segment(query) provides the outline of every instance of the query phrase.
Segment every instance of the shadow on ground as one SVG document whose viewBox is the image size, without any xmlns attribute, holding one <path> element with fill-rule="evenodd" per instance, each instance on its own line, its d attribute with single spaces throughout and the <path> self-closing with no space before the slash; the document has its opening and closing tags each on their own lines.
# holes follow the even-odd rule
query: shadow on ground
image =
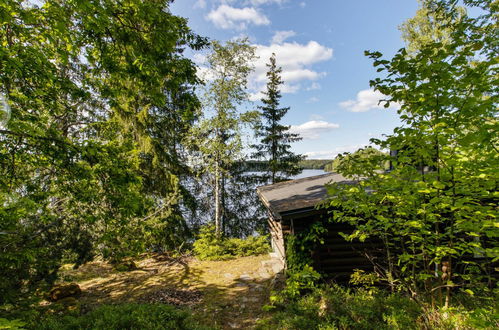
<svg viewBox="0 0 499 330">
<path fill-rule="evenodd" d="M 113 304 L 127 302 L 166 303 L 184 307 L 192 311 L 195 318 L 205 324 L 227 329 L 242 328 L 250 328 L 266 314 L 261 309 L 268 301 L 271 289 L 275 284 L 273 272 L 261 267 L 263 262 L 269 259 L 268 255 L 247 257 L 224 261 L 199 261 L 194 258 L 172 258 L 161 255 L 153 255 L 137 261 L 138 270 L 123 272 L 115 271 L 112 266 L 104 262 L 91 262 L 75 270 L 65 267 L 60 276 L 67 281 L 78 282 L 83 292 L 79 300 L 82 310 L 89 310 L 100 304 Z"/>
</svg>

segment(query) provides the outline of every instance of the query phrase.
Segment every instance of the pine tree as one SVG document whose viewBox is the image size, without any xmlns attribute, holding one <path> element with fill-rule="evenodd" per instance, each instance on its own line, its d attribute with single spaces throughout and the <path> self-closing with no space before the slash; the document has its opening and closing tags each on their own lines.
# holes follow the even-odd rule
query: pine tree
<svg viewBox="0 0 499 330">
<path fill-rule="evenodd" d="M 302 170 L 297 163 L 305 157 L 303 156 L 294 154 L 290 149 L 291 147 L 290 143 L 301 140 L 298 134 L 289 132 L 290 127 L 280 124 L 281 120 L 289 110 L 289 107 L 279 108 L 281 95 L 279 86 L 283 84 L 281 76 L 282 68 L 276 66 L 276 61 L 275 54 L 271 54 L 270 61 L 267 65 L 269 69 L 267 73 L 268 80 L 267 89 L 263 94 L 266 96 L 261 99 L 263 106 L 257 107 L 261 112 L 262 122 L 257 125 L 255 136 L 260 139 L 260 144 L 252 146 L 257 150 L 252 156 L 258 159 L 265 159 L 267 164 L 267 173 L 262 179 L 267 182 L 274 183 L 286 180 L 291 176 L 299 174 Z"/>
</svg>

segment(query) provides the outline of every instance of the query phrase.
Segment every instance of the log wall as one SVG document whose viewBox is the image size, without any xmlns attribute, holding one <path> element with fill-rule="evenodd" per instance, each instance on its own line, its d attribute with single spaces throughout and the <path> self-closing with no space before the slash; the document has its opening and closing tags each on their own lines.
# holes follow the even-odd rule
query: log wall
<svg viewBox="0 0 499 330">
<path fill-rule="evenodd" d="M 373 251 L 380 248 L 379 242 L 348 242 L 338 233 L 342 232 L 347 234 L 352 232 L 353 228 L 346 224 L 336 224 L 326 224 L 327 232 L 324 237 L 324 244 L 319 244 L 314 250 L 310 252 L 313 262 L 313 267 L 327 278 L 336 280 L 338 282 L 347 282 L 355 269 L 360 269 L 368 271 L 373 271 L 373 265 L 366 256 L 366 251 Z M 324 217 L 331 217 L 324 211 L 303 217 L 291 219 L 283 219 L 283 224 L 289 223 L 291 233 L 298 234 L 306 231 L 313 222 L 322 221 Z"/>
</svg>

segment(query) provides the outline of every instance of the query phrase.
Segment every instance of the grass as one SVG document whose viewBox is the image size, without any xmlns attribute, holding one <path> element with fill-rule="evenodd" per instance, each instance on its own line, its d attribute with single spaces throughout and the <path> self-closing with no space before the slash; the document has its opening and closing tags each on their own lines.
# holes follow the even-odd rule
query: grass
<svg viewBox="0 0 499 330">
<path fill-rule="evenodd" d="M 289 299 L 282 303 L 268 307 L 273 309 L 272 316 L 259 322 L 258 329 L 306 329 L 310 330 L 317 329 L 443 329 L 499 329 L 498 301 L 497 295 L 478 297 L 472 297 L 462 294 L 455 294 L 452 308 L 431 308 L 428 304 L 420 305 L 405 295 L 397 293 L 391 293 L 378 289 L 358 289 L 346 288 L 335 285 L 324 285 L 313 290 L 309 293 L 294 299 Z"/>
<path fill-rule="evenodd" d="M 110 264 L 100 261 L 91 262 L 75 270 L 69 264 L 63 267 L 60 275 L 61 281 L 78 283 L 83 292 L 78 300 L 79 310 L 83 313 L 93 310 L 103 304 L 155 303 L 157 302 L 175 304 L 193 314 L 193 319 L 202 324 L 217 327 L 230 329 L 234 327 L 243 328 L 252 327 L 260 319 L 266 316 L 261 307 L 267 303 L 272 284 L 269 277 L 262 276 L 261 262 L 269 259 L 268 255 L 252 256 L 223 261 L 201 261 L 195 258 L 171 258 L 161 255 L 150 255 L 136 261 L 138 269 L 127 272 L 116 271 Z M 51 304 L 47 306 L 55 308 L 57 304 Z"/>
</svg>

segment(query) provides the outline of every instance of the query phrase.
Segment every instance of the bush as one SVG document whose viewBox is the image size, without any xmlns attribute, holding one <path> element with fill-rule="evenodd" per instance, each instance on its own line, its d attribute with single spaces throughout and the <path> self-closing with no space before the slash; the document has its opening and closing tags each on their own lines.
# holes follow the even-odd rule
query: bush
<svg viewBox="0 0 499 330">
<path fill-rule="evenodd" d="M 33 329 L 40 330 L 51 330 L 55 329 L 59 330 L 88 329 L 101 330 L 142 329 L 208 329 L 197 324 L 191 320 L 188 313 L 168 305 L 160 304 L 123 304 L 121 305 L 103 305 L 88 313 L 83 315 L 75 316 L 68 315 L 61 317 L 50 317 L 33 326 Z"/>
<path fill-rule="evenodd" d="M 265 254 L 264 253 L 269 253 L 270 249 L 267 236 L 251 236 L 245 239 L 233 238 L 218 238 L 213 225 L 202 227 L 199 237 L 194 243 L 194 252 L 200 260 L 225 260 L 237 257 Z"/>
<path fill-rule="evenodd" d="M 337 285 L 317 287 L 305 295 L 284 301 L 274 307 L 270 319 L 264 320 L 259 323 L 258 329 L 388 329 L 499 329 L 499 318 L 495 312 L 497 308 L 497 297 L 489 297 L 490 299 L 467 297 L 468 301 L 466 304 L 459 304 L 460 296 L 456 296 L 454 305 L 459 306 L 447 309 L 432 308 L 428 305 L 420 305 L 407 296 L 397 293 L 391 293 L 378 289 L 367 290 L 362 288 L 353 289 L 341 287 Z"/>
<path fill-rule="evenodd" d="M 18 330 L 25 329 L 22 327 L 24 327 L 26 323 L 16 319 L 14 320 L 8 320 L 4 318 L 0 318 L 0 329 L 5 329 Z"/>
</svg>

